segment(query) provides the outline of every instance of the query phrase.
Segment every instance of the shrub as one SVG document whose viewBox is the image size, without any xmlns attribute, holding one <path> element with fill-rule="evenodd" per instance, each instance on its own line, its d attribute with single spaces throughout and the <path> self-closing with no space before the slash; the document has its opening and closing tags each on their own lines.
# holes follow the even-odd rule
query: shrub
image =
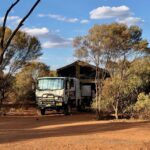
<svg viewBox="0 0 150 150">
<path fill-rule="evenodd" d="M 135 113 L 136 114 L 134 115 L 140 119 L 150 119 L 150 93 L 146 95 L 145 93 L 140 93 L 138 96 L 137 101 L 134 106 L 133 108 Z"/>
</svg>

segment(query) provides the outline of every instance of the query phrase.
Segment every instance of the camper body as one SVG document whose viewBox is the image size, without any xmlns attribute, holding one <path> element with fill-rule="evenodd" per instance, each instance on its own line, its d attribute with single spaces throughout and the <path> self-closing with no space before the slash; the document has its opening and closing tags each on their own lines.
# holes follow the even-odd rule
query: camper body
<svg viewBox="0 0 150 150">
<path fill-rule="evenodd" d="M 38 78 L 37 82 L 36 91 L 36 100 L 38 108 L 40 111 L 42 115 L 44 115 L 46 110 L 55 110 L 59 112 L 61 110 L 63 110 L 65 114 L 67 114 L 71 113 L 71 109 L 76 107 L 79 111 L 80 110 L 87 105 L 89 105 L 90 105 L 92 98 L 92 94 L 91 87 L 88 85 L 81 85 L 79 79 L 75 78 L 67 77 L 41 77 L 43 78 Z M 87 104 L 86 104 L 86 100 L 88 100 L 90 101 L 87 101 Z"/>
</svg>

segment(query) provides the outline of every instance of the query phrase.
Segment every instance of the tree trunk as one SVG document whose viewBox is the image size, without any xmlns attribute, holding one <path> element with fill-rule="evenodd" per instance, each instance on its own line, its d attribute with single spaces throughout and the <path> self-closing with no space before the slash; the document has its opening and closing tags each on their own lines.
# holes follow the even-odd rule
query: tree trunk
<svg viewBox="0 0 150 150">
<path fill-rule="evenodd" d="M 98 70 L 97 72 L 98 66 L 96 64 L 96 70 L 95 83 L 96 95 L 95 100 L 96 98 L 96 115 L 97 117 L 98 104 Z"/>
<path fill-rule="evenodd" d="M 118 119 L 118 108 L 115 108 L 115 118 Z"/>
<path fill-rule="evenodd" d="M 4 114 L 3 113 L 3 103 L 4 95 L 3 91 L 0 91 L 0 115 Z"/>
<path fill-rule="evenodd" d="M 0 67 L 3 61 L 3 50 L 1 46 L 0 47 Z M 2 71 L 1 69 L 0 71 Z"/>
<path fill-rule="evenodd" d="M 101 119 L 101 113 L 99 109 L 96 109 L 96 119 L 99 120 Z"/>
<path fill-rule="evenodd" d="M 101 86 L 100 75 L 99 66 L 97 63 L 96 68 L 96 75 L 95 79 L 96 83 L 96 119 L 99 120 L 101 119 Z"/>
</svg>

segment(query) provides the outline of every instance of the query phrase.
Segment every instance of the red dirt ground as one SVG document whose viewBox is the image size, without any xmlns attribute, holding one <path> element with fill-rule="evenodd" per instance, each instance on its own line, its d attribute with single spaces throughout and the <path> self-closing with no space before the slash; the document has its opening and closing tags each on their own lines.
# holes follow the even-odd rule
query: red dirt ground
<svg viewBox="0 0 150 150">
<path fill-rule="evenodd" d="M 66 116 L 53 114 L 50 114 L 45 116 L 40 117 L 32 116 L 10 116 L 0 117 L 0 150 L 150 150 L 150 121 L 131 121 L 127 120 L 115 121 L 112 120 L 108 121 L 95 121 L 93 114 L 74 114 L 70 116 Z"/>
</svg>

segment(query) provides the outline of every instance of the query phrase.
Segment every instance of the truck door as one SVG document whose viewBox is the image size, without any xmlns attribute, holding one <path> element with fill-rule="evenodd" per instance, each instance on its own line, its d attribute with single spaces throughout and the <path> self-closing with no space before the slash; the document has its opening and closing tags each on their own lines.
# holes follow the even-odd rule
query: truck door
<svg viewBox="0 0 150 150">
<path fill-rule="evenodd" d="M 70 99 L 76 99 L 75 88 L 75 84 L 74 79 L 70 79 L 70 83 L 69 81 L 70 85 L 69 94 Z"/>
<path fill-rule="evenodd" d="M 66 86 L 65 91 L 65 95 L 70 99 L 75 99 L 75 84 L 73 79 L 67 79 L 66 82 L 65 88 Z"/>
</svg>

